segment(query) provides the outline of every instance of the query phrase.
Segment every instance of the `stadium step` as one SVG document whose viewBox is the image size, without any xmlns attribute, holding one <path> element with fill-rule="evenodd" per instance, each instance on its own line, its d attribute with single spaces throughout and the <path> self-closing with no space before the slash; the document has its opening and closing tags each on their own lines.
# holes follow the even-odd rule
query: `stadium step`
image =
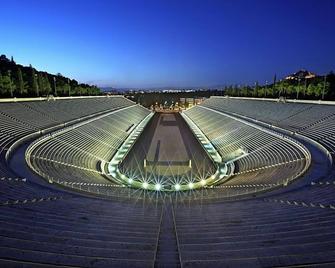
<svg viewBox="0 0 335 268">
<path fill-rule="evenodd" d="M 174 216 L 172 210 L 173 209 L 171 204 L 166 204 L 163 208 L 162 217 L 159 234 L 158 241 L 156 256 L 155 267 L 180 267 L 179 254 L 176 235 L 175 228 L 174 220 Z"/>
</svg>

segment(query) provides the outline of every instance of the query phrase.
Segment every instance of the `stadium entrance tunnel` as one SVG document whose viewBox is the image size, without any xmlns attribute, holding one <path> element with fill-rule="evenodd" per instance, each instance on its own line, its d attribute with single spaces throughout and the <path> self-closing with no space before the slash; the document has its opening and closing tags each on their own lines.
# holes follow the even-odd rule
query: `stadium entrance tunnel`
<svg viewBox="0 0 335 268">
<path fill-rule="evenodd" d="M 194 190 L 202 188 L 209 188 L 223 181 L 228 177 L 227 171 L 232 169 L 226 166 L 221 157 L 211 143 L 196 125 L 185 115 L 181 113 L 168 113 L 151 113 L 139 124 L 135 127 L 116 153 L 108 165 L 108 172 L 111 179 L 124 186 L 140 189 L 156 191 L 172 192 L 181 191 Z"/>
</svg>

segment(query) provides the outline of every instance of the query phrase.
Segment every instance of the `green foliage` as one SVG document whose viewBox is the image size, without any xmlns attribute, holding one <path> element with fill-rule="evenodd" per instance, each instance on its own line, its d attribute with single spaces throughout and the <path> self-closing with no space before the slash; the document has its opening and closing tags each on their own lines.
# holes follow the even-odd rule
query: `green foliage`
<svg viewBox="0 0 335 268">
<path fill-rule="evenodd" d="M 225 89 L 225 94 L 230 96 L 259 97 L 277 98 L 280 96 L 288 98 L 296 98 L 298 95 L 298 98 L 311 99 L 323 99 L 335 100 L 335 77 L 334 73 L 330 72 L 326 77 L 322 76 L 318 76 L 314 78 L 300 81 L 296 80 L 285 80 L 277 81 L 275 75 L 274 80 L 275 84 L 269 85 L 260 85 L 256 82 L 254 89 L 249 86 L 237 87 L 227 86 Z"/>
<path fill-rule="evenodd" d="M 23 95 L 26 93 L 25 90 L 24 82 L 21 69 L 18 67 L 17 69 L 16 90 L 17 93 L 22 96 Z"/>
<path fill-rule="evenodd" d="M 71 88 L 69 84 L 65 83 L 63 87 L 63 95 L 64 95 L 67 96 L 65 95 L 71 96 Z"/>
<path fill-rule="evenodd" d="M 2 94 L 3 84 L 3 78 L 1 72 L 0 73 L 0 94 Z"/>
<path fill-rule="evenodd" d="M 69 91 L 71 96 L 82 95 L 96 95 L 101 94 L 100 89 L 95 86 L 91 86 L 87 84 L 80 84 L 76 81 L 63 76 L 59 73 L 56 75 L 38 71 L 31 66 L 23 66 L 15 63 L 13 56 L 10 61 L 5 55 L 0 55 L 0 97 L 11 97 L 11 91 L 14 97 L 18 97 L 23 96 L 27 97 L 46 96 L 53 94 L 57 96 L 69 96 Z"/>
<path fill-rule="evenodd" d="M 2 80 L 1 84 L 2 88 L 1 89 L 1 93 L 5 96 L 10 96 L 11 94 L 12 86 L 11 79 L 9 73 L 5 75 L 2 75 Z"/>
<path fill-rule="evenodd" d="M 312 96 L 316 94 L 314 93 L 317 92 L 317 88 L 316 85 L 315 85 L 312 83 L 308 85 L 307 90 L 307 94 L 308 96 Z"/>
<path fill-rule="evenodd" d="M 35 69 L 31 67 L 30 76 L 30 88 L 31 88 L 30 92 L 29 92 L 31 96 L 39 96 L 39 91 L 37 78 L 37 74 L 35 73 Z"/>
<path fill-rule="evenodd" d="M 39 91 L 42 97 L 43 96 L 47 96 L 49 95 L 51 91 L 51 86 L 48 77 L 46 73 L 39 73 L 38 76 L 38 85 Z"/>
</svg>

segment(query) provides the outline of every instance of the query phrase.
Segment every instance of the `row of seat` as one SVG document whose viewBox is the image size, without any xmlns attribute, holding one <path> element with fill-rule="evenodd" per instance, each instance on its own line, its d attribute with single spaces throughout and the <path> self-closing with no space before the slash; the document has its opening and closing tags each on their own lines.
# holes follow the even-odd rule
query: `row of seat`
<svg viewBox="0 0 335 268">
<path fill-rule="evenodd" d="M 335 215 L 334 210 L 317 207 L 306 207 L 258 200 L 240 201 L 241 202 L 185 206 L 180 205 L 175 207 L 176 221 L 176 228 L 179 240 L 180 251 L 183 267 L 240 267 L 244 266 L 253 267 L 278 267 L 299 265 L 304 266 L 323 263 L 334 264 L 335 260 L 335 235 L 333 228 L 335 221 Z"/>
<path fill-rule="evenodd" d="M 256 194 L 258 189 L 267 189 L 274 178 L 287 177 L 297 171 L 292 171 L 297 163 L 303 166 L 303 161 L 297 161 L 281 164 L 281 158 L 272 158 L 279 166 L 240 171 L 235 178 L 242 180 L 241 185 L 233 179 L 218 188 L 190 191 L 188 197 L 176 192 L 169 200 L 157 194 L 157 199 L 148 200 L 146 191 L 130 192 L 128 188 L 112 188 L 115 194 L 122 193 L 119 198 L 115 195 L 106 200 L 71 193 L 34 183 L 29 177 L 25 180 L 4 178 L 0 180 L 1 197 L 0 202 L 0 267 L 144 267 L 163 266 L 178 253 L 178 259 L 184 267 L 261 267 L 288 266 L 313 267 L 317 266 L 332 267 L 335 263 L 335 235 L 334 231 L 335 217 L 334 210 L 329 205 L 334 203 L 334 185 L 309 185 L 296 189 L 289 185 L 279 193 L 270 192 L 252 199 L 223 202 L 232 196 L 247 192 Z M 38 151 L 42 158 L 58 155 L 50 153 L 72 145 L 79 147 L 72 152 L 68 149 L 71 161 L 78 161 L 77 157 L 91 158 L 91 154 L 103 159 L 109 156 L 96 148 L 105 145 L 110 148 L 117 144 L 116 136 L 127 133 L 132 127 L 129 117 L 136 123 L 135 115 L 140 114 L 139 109 L 129 108 L 129 114 L 123 116 L 128 109 L 122 111 L 115 117 L 111 115 L 70 130 L 71 135 L 60 134 L 53 137 L 55 144 L 43 143 L 44 148 Z M 216 145 L 222 144 L 227 152 L 236 151 L 236 147 L 224 144 L 225 138 L 214 138 L 221 133 L 232 143 L 242 147 L 243 151 L 257 157 L 241 165 L 248 167 L 259 158 L 265 164 L 266 160 L 256 153 L 258 147 L 262 147 L 262 141 L 252 141 L 258 138 L 268 145 L 270 156 L 276 157 L 270 144 L 280 145 L 281 138 L 273 140 L 271 135 L 223 117 L 211 121 L 214 113 L 205 110 L 194 117 L 211 123 L 211 128 L 203 127 Z M 91 182 L 99 181 L 92 170 L 73 167 L 71 163 L 38 160 L 38 168 L 55 174 L 60 178 L 66 178 L 63 182 L 88 182 L 93 187 L 107 189 L 105 181 L 98 186 Z M 290 157 L 291 146 L 278 148 L 281 157 Z M 91 136 L 95 139 L 102 138 L 95 146 L 88 145 L 94 141 Z M 172 240 L 174 234 L 177 242 L 176 246 L 167 242 Z M 191 117 L 191 111 L 203 111 L 193 108 L 189 112 Z M 115 127 L 114 131 L 117 135 L 108 132 Z M 75 140 L 83 140 L 78 145 Z M 130 198 L 125 200 L 128 191 Z M 172 211 L 163 213 L 163 209 Z"/>
<path fill-rule="evenodd" d="M 105 183 L 113 183 L 105 178 L 101 169 L 101 165 L 111 160 L 113 156 L 128 135 L 128 131 L 132 126 L 136 125 L 147 116 L 150 112 L 142 106 L 132 106 L 131 107 L 113 112 L 90 122 L 65 129 L 56 133 L 51 133 L 44 141 L 40 143 L 31 150 L 29 154 L 31 164 L 37 172 L 51 181 Z"/>
<path fill-rule="evenodd" d="M 335 114 L 335 105 L 329 105 L 306 103 L 278 102 L 253 99 L 232 98 L 213 96 L 207 100 L 203 105 L 209 107 L 220 110 L 239 114 L 267 122 L 271 124 L 295 131 L 302 130 L 322 120 Z"/>
<path fill-rule="evenodd" d="M 45 185 L 33 177 L 24 179 L 9 176 L 11 172 L 6 161 L 1 162 L 0 177 L 0 267 L 58 267 L 62 266 L 85 267 L 149 267 L 154 265 L 161 214 L 161 207 L 134 202 L 133 193 L 113 185 L 103 177 L 99 168 L 99 161 L 109 161 L 114 153 L 133 127 L 149 113 L 148 109 L 138 106 L 122 97 L 82 100 L 64 100 L 21 103 L 0 104 L 0 119 L 3 123 L 0 142 L 2 151 L 6 152 L 7 148 L 17 140 L 37 130 L 42 130 L 60 123 L 64 123 L 105 111 L 105 115 L 96 120 L 67 127 L 67 131 L 59 130 L 50 134 L 49 139 L 34 150 L 31 160 L 35 168 L 47 179 L 55 179 L 61 185 L 86 190 L 93 188 L 111 200 L 106 200 L 91 198 L 56 187 L 51 184 Z M 122 201 L 126 196 L 130 197 L 128 203 Z"/>
<path fill-rule="evenodd" d="M 73 120 L 79 120 L 92 115 L 104 112 L 111 111 L 134 105 L 134 103 L 121 96 L 117 96 L 113 97 L 83 98 L 45 101 L 7 102 L 0 102 L 0 123 L 1 127 L 0 132 L 0 175 L 13 175 L 7 168 L 4 159 L 6 154 L 13 143 L 22 138 L 30 134 L 37 133 L 44 129 L 58 126 L 62 127 Z"/>
<path fill-rule="evenodd" d="M 132 102 L 120 96 L 112 96 L 114 97 L 87 98 L 42 101 L 32 101 L 12 103 L 0 103 L 1 113 L 5 115 L 16 119 L 22 122 L 30 125 L 38 129 L 43 129 L 52 125 L 65 122 L 82 117 L 106 110 L 115 109 L 132 104 Z"/>
<path fill-rule="evenodd" d="M 335 126 L 334 122 L 335 116 L 335 105 L 323 104 L 299 103 L 287 103 L 259 100 L 251 100 L 235 98 L 217 97 L 212 97 L 205 101 L 203 105 L 216 110 L 245 116 L 271 124 L 303 135 L 315 140 L 327 148 L 330 153 L 335 153 L 335 148 L 334 144 L 335 136 Z"/>
<path fill-rule="evenodd" d="M 273 183 L 284 182 L 293 179 L 303 171 L 307 162 L 305 154 L 300 147 L 279 135 L 275 135 L 271 133 L 247 124 L 218 112 L 215 110 L 208 109 L 201 106 L 197 106 L 190 109 L 185 112 L 198 126 L 210 140 L 217 149 L 222 157 L 223 161 L 233 161 L 235 165 L 234 176 L 229 182 L 236 184 L 248 184 L 252 183 L 255 176 L 257 183 Z"/>
<path fill-rule="evenodd" d="M 62 266 L 85 267 L 148 267 L 153 265 L 156 248 L 156 244 L 161 213 L 160 208 L 150 207 L 144 207 L 140 204 L 104 201 L 70 195 L 65 195 L 61 199 L 21 204 L 14 204 L 6 206 L 1 206 L 0 227 L 0 266 L 5 267 L 23 267 L 37 267 L 42 264 L 46 267 Z"/>
</svg>

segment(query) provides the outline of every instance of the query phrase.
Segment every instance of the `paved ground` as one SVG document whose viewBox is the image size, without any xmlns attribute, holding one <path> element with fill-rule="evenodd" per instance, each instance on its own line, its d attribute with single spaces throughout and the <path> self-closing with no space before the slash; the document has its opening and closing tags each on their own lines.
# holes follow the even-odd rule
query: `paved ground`
<svg viewBox="0 0 335 268">
<path fill-rule="evenodd" d="M 146 177 L 150 175 L 156 176 L 165 176 L 168 181 L 172 177 L 183 176 L 187 179 L 193 178 L 196 180 L 206 177 L 210 174 L 214 173 L 214 168 L 213 164 L 179 113 L 156 113 L 153 118 L 144 131 L 129 153 L 121 166 L 121 171 L 128 175 Z M 146 161 L 146 167 L 144 167 L 144 161 Z M 191 159 L 191 168 L 189 165 Z"/>
<path fill-rule="evenodd" d="M 155 130 L 149 149 L 147 153 L 147 160 L 151 162 L 168 162 L 172 161 L 179 162 L 187 162 L 191 157 L 190 152 L 187 151 L 179 125 L 181 124 L 178 119 L 180 119 L 180 114 L 167 114 L 161 113 L 159 117 Z"/>
</svg>

